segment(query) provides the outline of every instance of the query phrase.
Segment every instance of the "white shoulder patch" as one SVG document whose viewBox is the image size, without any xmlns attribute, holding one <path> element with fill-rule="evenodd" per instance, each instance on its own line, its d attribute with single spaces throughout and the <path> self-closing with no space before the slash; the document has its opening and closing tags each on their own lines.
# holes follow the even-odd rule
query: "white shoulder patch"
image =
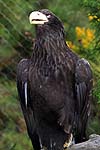
<svg viewBox="0 0 100 150">
<path fill-rule="evenodd" d="M 25 98 L 25 104 L 27 108 L 27 82 L 25 82 L 24 86 Z"/>
<path fill-rule="evenodd" d="M 85 59 L 84 58 L 80 59 L 83 60 L 85 64 L 88 64 L 90 66 L 89 62 Z"/>
</svg>

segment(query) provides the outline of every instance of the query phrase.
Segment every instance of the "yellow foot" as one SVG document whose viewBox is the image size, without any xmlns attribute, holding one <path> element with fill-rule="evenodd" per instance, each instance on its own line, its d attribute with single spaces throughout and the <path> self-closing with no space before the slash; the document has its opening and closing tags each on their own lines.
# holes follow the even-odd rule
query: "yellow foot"
<svg viewBox="0 0 100 150">
<path fill-rule="evenodd" d="M 71 134 L 68 142 L 65 142 L 64 146 L 63 144 L 64 150 L 68 150 L 67 149 L 72 143 L 73 135 Z"/>
</svg>

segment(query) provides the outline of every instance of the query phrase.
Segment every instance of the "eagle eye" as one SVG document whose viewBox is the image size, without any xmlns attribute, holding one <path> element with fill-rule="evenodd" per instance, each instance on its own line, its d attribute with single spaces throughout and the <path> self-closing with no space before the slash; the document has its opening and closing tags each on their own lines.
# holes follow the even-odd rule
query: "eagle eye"
<svg viewBox="0 0 100 150">
<path fill-rule="evenodd" d="M 51 16 L 52 15 L 47 15 L 48 20 Z"/>
</svg>

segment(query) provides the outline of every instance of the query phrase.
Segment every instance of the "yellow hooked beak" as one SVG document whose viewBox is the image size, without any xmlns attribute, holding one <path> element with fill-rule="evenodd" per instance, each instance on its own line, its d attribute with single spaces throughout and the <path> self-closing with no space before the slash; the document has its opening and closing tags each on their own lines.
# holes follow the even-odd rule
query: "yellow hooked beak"
<svg viewBox="0 0 100 150">
<path fill-rule="evenodd" d="M 30 24 L 45 24 L 43 23 L 48 22 L 48 18 L 46 17 L 47 16 L 42 13 L 38 11 L 35 11 L 31 13 L 29 17 Z"/>
</svg>

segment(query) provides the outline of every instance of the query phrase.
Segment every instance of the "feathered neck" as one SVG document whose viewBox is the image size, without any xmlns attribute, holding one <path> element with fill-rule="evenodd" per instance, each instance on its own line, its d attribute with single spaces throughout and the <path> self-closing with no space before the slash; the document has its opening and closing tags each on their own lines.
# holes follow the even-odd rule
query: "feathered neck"
<svg viewBox="0 0 100 150">
<path fill-rule="evenodd" d="M 53 30 L 48 31 L 48 30 L 43 32 L 43 30 L 39 32 L 39 30 L 38 30 L 36 35 L 36 39 L 34 45 L 33 53 L 31 58 L 33 66 L 37 66 L 36 67 L 38 71 L 38 75 L 41 71 L 41 74 L 43 74 L 43 76 L 47 76 L 51 74 L 58 68 L 62 68 L 63 65 L 67 66 L 69 69 L 69 71 L 71 67 L 70 66 L 74 67 L 74 61 L 72 59 L 72 54 L 74 60 L 74 56 L 73 54 L 68 47 L 65 41 L 64 35 L 63 31 L 60 30 L 57 32 Z M 75 58 L 76 60 L 76 55 Z"/>
<path fill-rule="evenodd" d="M 44 57 L 44 60 L 47 55 L 47 57 L 52 55 L 54 57 L 58 55 L 60 55 L 58 54 L 65 51 L 67 46 L 65 40 L 64 32 L 62 28 L 59 31 L 58 28 L 52 29 L 53 28 L 49 28 L 45 26 L 45 30 L 44 28 L 41 28 L 41 26 L 38 26 L 36 29 L 36 40 L 35 40 L 33 52 L 32 58 L 33 60 L 35 56 L 35 60 L 37 59 L 41 59 L 39 58 Z"/>
</svg>

